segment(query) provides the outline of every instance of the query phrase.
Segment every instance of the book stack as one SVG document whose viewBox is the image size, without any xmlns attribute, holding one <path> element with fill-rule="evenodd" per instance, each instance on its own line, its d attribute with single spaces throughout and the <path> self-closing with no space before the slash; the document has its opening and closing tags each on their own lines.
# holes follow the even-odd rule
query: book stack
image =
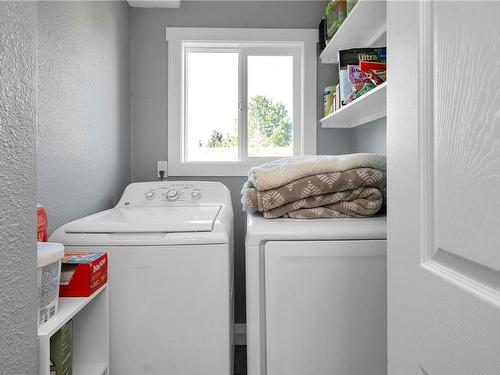
<svg viewBox="0 0 500 375">
<path fill-rule="evenodd" d="M 339 84 L 333 86 L 329 86 L 325 88 L 323 96 L 324 104 L 324 110 L 323 117 L 326 117 L 340 108 L 340 101 Z"/>
<path fill-rule="evenodd" d="M 382 84 L 386 81 L 386 47 L 381 47 L 377 48 L 358 48 L 339 51 L 339 105 L 343 106 L 362 96 L 374 88 Z"/>
</svg>

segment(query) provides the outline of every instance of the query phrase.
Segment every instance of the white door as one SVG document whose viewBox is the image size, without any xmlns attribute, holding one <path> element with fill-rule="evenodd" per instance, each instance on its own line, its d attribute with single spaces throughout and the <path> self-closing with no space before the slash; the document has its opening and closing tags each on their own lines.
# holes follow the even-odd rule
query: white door
<svg viewBox="0 0 500 375">
<path fill-rule="evenodd" d="M 467 375 L 500 374 L 500 2 L 466 2 L 432 1 L 390 2 L 388 6 L 388 35 L 389 61 L 388 112 L 388 340 L 389 374 Z"/>
<path fill-rule="evenodd" d="M 385 375 L 387 371 L 386 334 L 386 240 L 361 240 L 357 241 L 271 241 L 265 244 L 265 298 L 267 375 Z"/>
</svg>

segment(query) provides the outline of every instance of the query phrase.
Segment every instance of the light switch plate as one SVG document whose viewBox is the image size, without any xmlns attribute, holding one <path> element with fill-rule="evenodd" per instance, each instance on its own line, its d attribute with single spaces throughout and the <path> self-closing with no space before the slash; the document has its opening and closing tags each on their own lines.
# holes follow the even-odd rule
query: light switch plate
<svg viewBox="0 0 500 375">
<path fill-rule="evenodd" d="M 157 161 L 157 177 L 160 178 L 160 176 L 159 171 L 162 170 L 165 172 L 164 175 L 164 179 L 166 179 L 168 175 L 168 161 Z"/>
</svg>

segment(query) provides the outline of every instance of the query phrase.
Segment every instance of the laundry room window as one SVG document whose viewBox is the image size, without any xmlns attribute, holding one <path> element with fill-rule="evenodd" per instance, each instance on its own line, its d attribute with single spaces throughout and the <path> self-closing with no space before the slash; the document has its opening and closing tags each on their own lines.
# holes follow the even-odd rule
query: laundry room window
<svg viewBox="0 0 500 375">
<path fill-rule="evenodd" d="M 222 49 L 208 49 L 199 48 L 185 50 L 185 80 L 186 84 L 184 97 L 185 117 L 184 123 L 185 155 L 186 161 L 237 161 L 239 157 L 239 57 L 238 51 L 226 51 Z"/>
<path fill-rule="evenodd" d="M 317 33 L 312 30 L 215 29 L 167 28 L 168 52 L 168 135 L 169 175 L 212 176 L 246 175 L 251 167 L 276 158 L 315 153 L 316 99 L 316 47 Z"/>
</svg>

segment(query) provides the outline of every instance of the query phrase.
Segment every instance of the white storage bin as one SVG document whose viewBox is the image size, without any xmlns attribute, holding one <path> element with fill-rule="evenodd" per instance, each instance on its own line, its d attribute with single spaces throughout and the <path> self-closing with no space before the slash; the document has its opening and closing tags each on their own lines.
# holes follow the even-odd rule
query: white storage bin
<svg viewBox="0 0 500 375">
<path fill-rule="evenodd" d="M 38 324 L 41 325 L 51 318 L 56 315 L 57 311 L 60 280 L 61 268 L 61 260 L 64 255 L 64 247 L 61 243 L 37 242 L 37 300 Z"/>
</svg>

